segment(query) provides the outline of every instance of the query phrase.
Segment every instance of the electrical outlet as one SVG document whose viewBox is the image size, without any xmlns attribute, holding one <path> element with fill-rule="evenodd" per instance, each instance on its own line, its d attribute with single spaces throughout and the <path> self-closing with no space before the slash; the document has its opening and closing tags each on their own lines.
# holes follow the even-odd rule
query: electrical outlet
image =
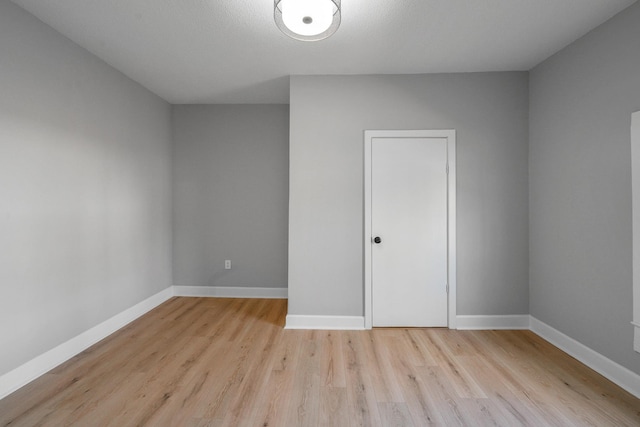
<svg viewBox="0 0 640 427">
<path fill-rule="evenodd" d="M 225 269 L 231 269 L 231 260 L 225 260 Z"/>
</svg>

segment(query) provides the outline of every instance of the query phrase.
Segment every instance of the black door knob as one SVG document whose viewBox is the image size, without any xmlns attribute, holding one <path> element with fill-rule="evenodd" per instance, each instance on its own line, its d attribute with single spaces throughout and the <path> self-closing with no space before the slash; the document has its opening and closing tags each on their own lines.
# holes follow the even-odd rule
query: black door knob
<svg viewBox="0 0 640 427">
<path fill-rule="evenodd" d="M 377 244 L 381 243 L 381 238 L 377 236 L 373 239 L 376 244 Z"/>
</svg>

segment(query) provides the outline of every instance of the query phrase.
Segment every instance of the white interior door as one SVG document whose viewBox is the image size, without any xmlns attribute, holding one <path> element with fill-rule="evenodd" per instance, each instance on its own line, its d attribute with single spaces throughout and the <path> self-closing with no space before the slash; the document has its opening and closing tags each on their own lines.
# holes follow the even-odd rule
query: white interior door
<svg viewBox="0 0 640 427">
<path fill-rule="evenodd" d="M 371 139 L 371 271 L 373 326 L 403 326 L 424 327 L 447 326 L 447 258 L 447 138 L 401 137 L 378 137 Z"/>
</svg>

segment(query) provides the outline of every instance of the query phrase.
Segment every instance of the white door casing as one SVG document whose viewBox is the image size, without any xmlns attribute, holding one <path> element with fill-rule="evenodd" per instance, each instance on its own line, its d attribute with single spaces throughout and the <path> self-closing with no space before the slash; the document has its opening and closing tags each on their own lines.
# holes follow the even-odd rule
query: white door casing
<svg viewBox="0 0 640 427">
<path fill-rule="evenodd" d="M 365 277 L 365 327 L 382 326 L 445 326 L 456 329 L 455 221 L 455 130 L 373 130 L 365 132 L 365 231 L 364 235 Z M 382 239 L 380 244 L 373 243 L 374 236 Z"/>
</svg>

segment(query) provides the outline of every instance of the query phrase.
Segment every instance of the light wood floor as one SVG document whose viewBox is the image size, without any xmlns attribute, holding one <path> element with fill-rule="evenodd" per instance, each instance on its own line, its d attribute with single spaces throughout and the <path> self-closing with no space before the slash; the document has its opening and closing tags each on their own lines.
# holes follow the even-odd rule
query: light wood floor
<svg viewBox="0 0 640 427">
<path fill-rule="evenodd" d="M 350 426 L 369 425 L 390 426 L 459 425 L 540 426 L 640 426 L 640 401 L 529 331 L 453 331 L 445 329 L 376 329 L 372 331 L 305 331 L 283 330 L 287 301 L 196 298 L 174 298 L 56 369 L 0 401 L 0 425 L 23 426 L 48 425 L 114 426 L 145 425 L 190 426 Z"/>
</svg>

